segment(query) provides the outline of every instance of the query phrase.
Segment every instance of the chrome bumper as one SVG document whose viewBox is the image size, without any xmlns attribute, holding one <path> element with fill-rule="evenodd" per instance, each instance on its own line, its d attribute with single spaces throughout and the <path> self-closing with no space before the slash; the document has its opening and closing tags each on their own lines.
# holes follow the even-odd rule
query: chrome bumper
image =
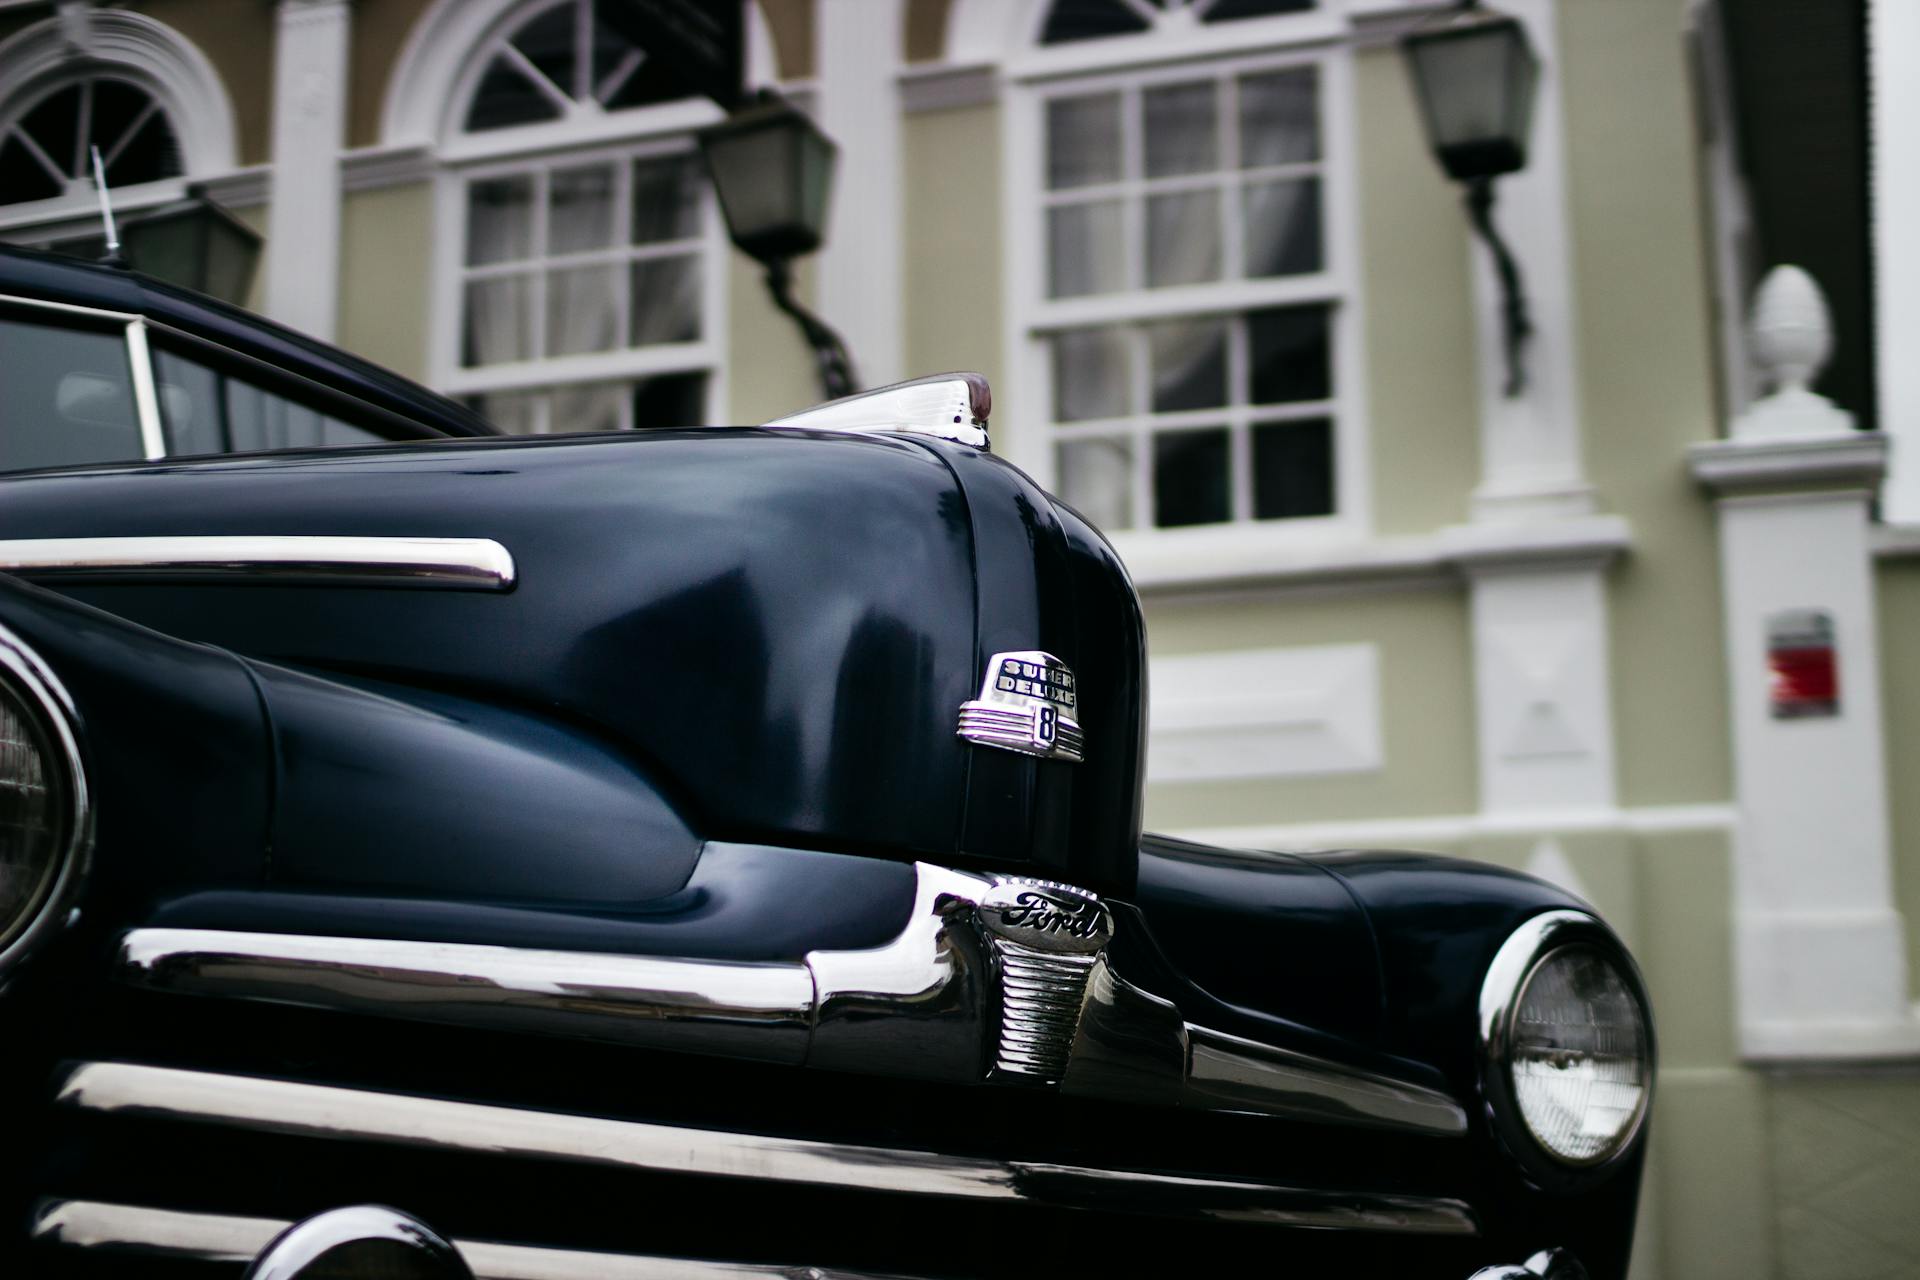
<svg viewBox="0 0 1920 1280">
<path fill-rule="evenodd" d="M 1026 1084 L 1116 1101 L 1257 1113 L 1439 1136 L 1464 1135 L 1467 1115 L 1455 1100 L 1438 1090 L 1189 1023 L 1174 1005 L 1129 984 L 1108 959 L 1116 919 L 1094 893 L 1050 882 L 969 874 L 920 862 L 912 914 L 891 942 L 867 950 L 821 951 L 766 964 L 397 940 L 184 929 L 139 929 L 125 936 L 116 966 L 121 980 L 151 990 L 270 1002 L 436 1023 L 954 1083 Z"/>
</svg>

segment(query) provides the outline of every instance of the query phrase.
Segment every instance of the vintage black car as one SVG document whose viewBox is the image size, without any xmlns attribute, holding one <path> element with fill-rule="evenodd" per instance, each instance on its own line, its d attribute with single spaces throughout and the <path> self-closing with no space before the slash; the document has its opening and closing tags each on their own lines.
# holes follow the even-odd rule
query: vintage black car
<svg viewBox="0 0 1920 1280">
<path fill-rule="evenodd" d="M 985 382 L 954 374 L 838 402 L 769 426 L 509 440 L 451 401 L 253 317 L 116 268 L 0 251 L 0 823 L 0 1274 L 523 1277 L 1160 1274 L 1620 1277 L 1626 1271 L 1653 1082 L 1653 1028 L 1635 964 L 1592 909 L 1545 883 L 1485 866 L 1406 853 L 1271 855 L 1141 836 L 1145 640 L 1136 594 L 1101 534 L 987 449 Z"/>
</svg>

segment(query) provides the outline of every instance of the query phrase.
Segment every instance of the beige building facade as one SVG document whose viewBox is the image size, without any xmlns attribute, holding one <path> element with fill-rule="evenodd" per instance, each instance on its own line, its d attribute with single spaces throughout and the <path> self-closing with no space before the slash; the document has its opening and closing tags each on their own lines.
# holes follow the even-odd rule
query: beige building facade
<svg viewBox="0 0 1920 1280">
<path fill-rule="evenodd" d="M 761 0 L 748 6 L 747 73 L 810 110 L 842 147 L 829 245 L 800 271 L 805 294 L 845 334 L 869 384 L 957 367 L 983 370 L 996 387 L 995 447 L 1105 526 L 1134 573 L 1149 619 L 1153 689 L 1148 820 L 1154 828 L 1249 849 L 1405 845 L 1526 868 L 1592 900 L 1635 949 L 1655 997 L 1662 1067 L 1637 1276 L 1920 1275 L 1920 928 L 1920 668 L 1905 660 L 1920 626 L 1920 535 L 1882 495 L 1920 469 L 1897 399 L 1881 396 L 1877 432 L 1858 431 L 1805 387 L 1825 326 L 1818 292 L 1772 276 L 1756 345 L 1743 318 L 1754 283 L 1722 251 L 1738 231 L 1740 176 L 1716 143 L 1715 5 L 1687 0 L 1511 0 L 1544 64 L 1529 166 L 1501 183 L 1497 216 L 1524 270 L 1535 325 L 1524 391 L 1505 395 L 1492 270 L 1427 147 L 1396 39 L 1441 6 L 1397 0 L 1072 0 Z M 0 4 L 0 137 L 49 152 L 32 113 L 68 87 L 104 80 L 135 86 L 172 129 L 173 156 L 115 186 L 123 212 L 201 189 L 266 235 L 253 305 L 533 431 L 763 421 L 817 399 L 809 355 L 726 234 L 693 158 L 691 131 L 720 114 L 651 80 L 646 56 L 598 28 L 588 0 L 142 0 L 136 4 Z M 93 195 L 60 156 L 29 200 L 0 189 L 0 237 L 48 244 L 90 229 Z M 1838 674 L 1837 706 L 1786 707 L 1784 653 L 1825 648 Z M 1877 72 L 1920 43 L 1876 3 Z M 1883 277 L 1882 303 L 1915 286 Z"/>
</svg>

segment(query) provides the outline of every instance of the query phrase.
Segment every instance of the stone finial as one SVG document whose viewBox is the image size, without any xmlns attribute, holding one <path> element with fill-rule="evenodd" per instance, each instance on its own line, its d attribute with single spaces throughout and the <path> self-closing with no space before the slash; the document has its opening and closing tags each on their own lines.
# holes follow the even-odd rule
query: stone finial
<svg viewBox="0 0 1920 1280">
<path fill-rule="evenodd" d="M 1783 438 L 1851 432 L 1853 417 L 1810 389 L 1831 355 L 1833 340 L 1831 316 L 1823 294 L 1814 278 L 1798 266 L 1780 265 L 1769 271 L 1756 292 L 1750 316 L 1750 341 L 1753 358 L 1773 390 L 1757 400 L 1733 422 L 1733 437 L 1744 439 Z"/>
</svg>

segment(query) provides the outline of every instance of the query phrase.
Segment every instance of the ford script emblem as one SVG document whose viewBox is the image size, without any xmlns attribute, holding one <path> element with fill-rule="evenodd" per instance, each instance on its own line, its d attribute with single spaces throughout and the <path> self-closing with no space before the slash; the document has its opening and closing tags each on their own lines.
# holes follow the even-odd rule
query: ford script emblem
<svg viewBox="0 0 1920 1280">
<path fill-rule="evenodd" d="M 1112 918 L 1096 896 L 1073 887 L 1035 880 L 1007 879 L 993 886 L 982 897 L 977 911 L 987 930 L 1009 942 L 1033 950 L 1068 953 L 1092 953 L 1100 950 L 1112 938 Z"/>
</svg>

